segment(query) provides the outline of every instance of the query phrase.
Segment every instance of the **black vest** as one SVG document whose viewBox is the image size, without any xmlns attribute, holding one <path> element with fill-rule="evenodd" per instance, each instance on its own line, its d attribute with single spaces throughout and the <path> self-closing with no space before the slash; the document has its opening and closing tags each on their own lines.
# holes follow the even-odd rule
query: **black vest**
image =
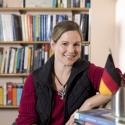
<svg viewBox="0 0 125 125">
<path fill-rule="evenodd" d="M 68 80 L 66 94 L 64 100 L 64 122 L 65 123 L 67 122 L 71 114 L 82 105 L 85 100 L 90 97 L 96 94 L 96 92 L 91 84 L 90 80 L 88 78 L 88 70 L 89 62 L 79 59 L 73 66 L 72 69 L 71 74 Z M 53 106 L 53 97 L 52 76 L 54 64 L 54 56 L 52 56 L 47 62 L 44 66 L 33 72 L 33 78 L 35 86 L 36 98 L 37 98 L 36 105 L 36 109 L 38 113 L 40 122 L 39 125 L 47 125 L 51 124 L 49 123 Z"/>
</svg>

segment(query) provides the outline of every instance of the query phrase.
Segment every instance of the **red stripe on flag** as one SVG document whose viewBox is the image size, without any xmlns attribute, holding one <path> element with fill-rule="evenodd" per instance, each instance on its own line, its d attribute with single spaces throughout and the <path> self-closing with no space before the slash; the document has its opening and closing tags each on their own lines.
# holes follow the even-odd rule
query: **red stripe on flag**
<svg viewBox="0 0 125 125">
<path fill-rule="evenodd" d="M 105 84 L 113 93 L 117 91 L 118 87 L 119 88 L 117 84 L 114 80 L 113 78 L 112 80 L 112 76 L 106 71 L 108 70 L 104 70 L 104 72 L 102 78 Z"/>
</svg>

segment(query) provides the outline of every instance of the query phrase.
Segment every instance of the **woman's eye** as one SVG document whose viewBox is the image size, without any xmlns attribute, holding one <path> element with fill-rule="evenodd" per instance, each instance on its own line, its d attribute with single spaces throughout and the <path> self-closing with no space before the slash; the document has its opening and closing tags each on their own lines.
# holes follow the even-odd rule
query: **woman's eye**
<svg viewBox="0 0 125 125">
<path fill-rule="evenodd" d="M 73 45 L 75 46 L 81 46 L 81 44 L 79 43 L 75 44 Z"/>
<path fill-rule="evenodd" d="M 62 45 L 67 46 L 69 44 L 67 43 L 62 43 Z"/>
</svg>

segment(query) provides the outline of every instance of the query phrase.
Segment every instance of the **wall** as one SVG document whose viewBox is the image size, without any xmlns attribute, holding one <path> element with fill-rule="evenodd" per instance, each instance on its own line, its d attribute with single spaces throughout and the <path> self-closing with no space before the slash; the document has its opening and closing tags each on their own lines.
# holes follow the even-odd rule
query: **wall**
<svg viewBox="0 0 125 125">
<path fill-rule="evenodd" d="M 125 18 L 124 14 L 125 10 L 124 4 L 125 6 L 125 0 L 116 0 L 116 22 L 115 29 L 116 33 L 115 31 L 116 35 L 114 36 L 116 36 L 115 41 L 115 48 L 114 46 L 115 52 L 115 56 L 117 57 L 115 61 L 116 61 L 117 65 L 121 68 L 119 69 L 122 69 L 122 72 L 125 72 L 125 55 L 124 57 L 125 49 Z"/>
<path fill-rule="evenodd" d="M 15 120 L 16 116 L 17 118 L 18 112 L 17 114 L 17 109 L 13 110 L 15 109 L 1 109 L 0 112 L 0 125 L 12 125 L 12 124 Z"/>
<path fill-rule="evenodd" d="M 91 62 L 92 62 L 100 66 L 104 66 L 109 52 L 109 48 L 111 48 L 112 52 L 113 53 L 114 53 L 114 49 L 115 33 L 115 0 L 91 0 L 92 4 L 90 12 L 91 17 L 90 21 L 91 31 L 90 31 L 91 33 L 90 37 L 91 43 Z M 114 54 L 113 55 L 114 57 Z"/>
</svg>

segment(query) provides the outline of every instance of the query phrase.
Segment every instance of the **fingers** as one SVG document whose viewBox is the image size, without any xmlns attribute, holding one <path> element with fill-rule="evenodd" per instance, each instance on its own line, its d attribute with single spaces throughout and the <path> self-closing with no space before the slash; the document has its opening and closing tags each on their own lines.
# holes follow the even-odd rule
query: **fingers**
<svg viewBox="0 0 125 125">
<path fill-rule="evenodd" d="M 70 118 L 66 124 L 67 125 L 74 125 L 74 118 L 72 114 Z"/>
<path fill-rule="evenodd" d="M 77 109 L 70 117 L 70 118 L 66 124 L 64 125 L 77 125 L 75 122 L 74 116 L 75 112 L 79 111 Z"/>
</svg>

